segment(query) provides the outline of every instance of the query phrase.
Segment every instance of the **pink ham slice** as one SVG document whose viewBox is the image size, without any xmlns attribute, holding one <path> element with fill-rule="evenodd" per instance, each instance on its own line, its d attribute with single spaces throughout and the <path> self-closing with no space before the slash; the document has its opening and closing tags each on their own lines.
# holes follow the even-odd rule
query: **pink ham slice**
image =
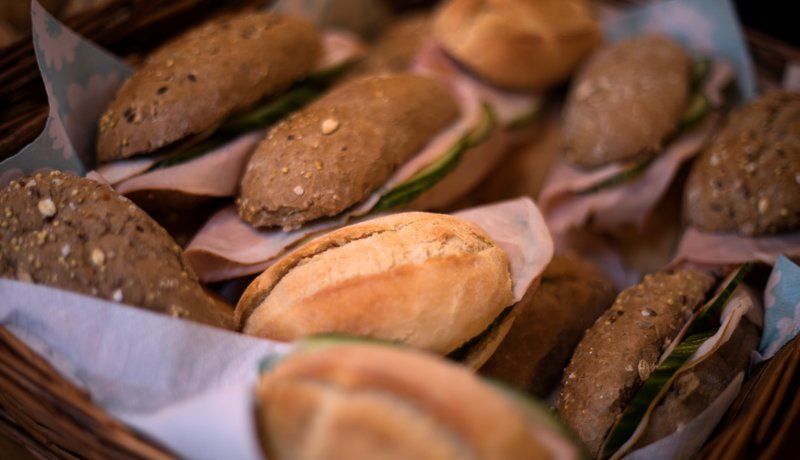
<svg viewBox="0 0 800 460">
<path fill-rule="evenodd" d="M 570 228 L 583 227 L 591 218 L 592 226 L 599 229 L 612 229 L 625 223 L 642 223 L 650 210 L 661 198 L 669 186 L 674 175 L 682 163 L 697 155 L 712 132 L 718 116 L 715 114 L 707 117 L 701 126 L 676 140 L 648 166 L 640 175 L 621 185 L 583 195 L 579 192 L 619 172 L 624 168 L 615 165 L 586 173 L 571 166 L 563 159 L 559 160 L 544 187 L 539 201 L 552 232 L 557 233 L 564 232 Z"/>
<path fill-rule="evenodd" d="M 773 266 L 778 256 L 782 254 L 788 257 L 800 257 L 800 231 L 783 234 L 751 238 L 729 233 L 705 233 L 693 228 L 688 228 L 680 241 L 676 256 L 671 265 L 690 263 L 716 266 L 732 264 L 739 264 L 749 261 L 757 261 Z"/>
<path fill-rule="evenodd" d="M 647 214 L 665 193 L 680 165 L 698 154 L 711 134 L 720 115 L 713 113 L 698 127 L 674 140 L 639 176 L 621 185 L 592 193 L 584 194 L 579 193 L 620 173 L 630 166 L 615 164 L 589 171 L 585 171 L 572 167 L 563 159 L 559 160 L 550 175 L 540 197 L 540 205 L 553 232 L 559 233 L 571 228 L 581 227 L 591 220 L 593 228 L 612 230 L 622 224 L 642 222 Z M 714 107 L 722 104 L 722 92 L 732 77 L 732 70 L 728 62 L 718 61 L 713 64 L 712 72 L 704 85 L 704 93 Z"/>
<path fill-rule="evenodd" d="M 122 194 L 148 190 L 166 190 L 182 192 L 186 194 L 217 197 L 234 196 L 237 192 L 241 176 L 249 155 L 263 136 L 263 130 L 246 134 L 210 152 L 192 160 L 172 167 L 145 172 L 161 158 L 136 158 L 112 163 L 100 166 L 97 171 Z M 317 72 L 335 69 L 364 55 L 366 51 L 365 45 L 357 38 L 348 32 L 336 30 L 323 33 L 323 53 L 315 68 Z"/>
<path fill-rule="evenodd" d="M 459 81 L 471 87 L 476 91 L 480 98 L 491 106 L 500 125 L 505 127 L 540 110 L 543 102 L 543 97 L 538 94 L 528 94 L 505 91 L 492 86 L 478 79 L 464 70 L 434 41 L 430 41 L 422 46 L 412 65 L 414 71 L 448 82 L 453 81 Z"/>
</svg>

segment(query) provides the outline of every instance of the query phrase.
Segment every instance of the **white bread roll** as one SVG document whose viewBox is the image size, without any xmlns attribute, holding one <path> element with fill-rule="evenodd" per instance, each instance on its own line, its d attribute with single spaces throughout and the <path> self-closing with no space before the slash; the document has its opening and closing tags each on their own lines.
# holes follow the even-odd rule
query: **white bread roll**
<svg viewBox="0 0 800 460">
<path fill-rule="evenodd" d="M 557 434 L 534 421 L 518 402 L 481 381 L 465 368 L 423 353 L 402 348 L 362 344 L 350 344 L 293 354 L 261 377 L 257 395 L 259 435 L 269 459 L 441 459 L 536 459 L 577 457 L 577 450 Z"/>
<path fill-rule="evenodd" d="M 514 303 L 508 256 L 484 231 L 475 225 L 448 215 L 415 212 L 386 216 L 343 228 L 312 241 L 289 254 L 254 280 L 244 293 L 237 307 L 236 314 L 246 334 L 283 341 L 291 341 L 314 334 L 337 333 L 395 341 L 441 354 L 451 353 L 483 332 L 505 311 L 505 320 L 514 317 L 505 310 Z M 501 341 L 494 329 L 488 338 Z M 495 348 L 481 350 L 487 357 Z"/>
<path fill-rule="evenodd" d="M 482 78 L 499 87 L 519 91 L 536 91 L 546 89 L 565 81 L 582 59 L 600 41 L 600 29 L 586 2 L 582 0 L 451 0 L 444 3 L 437 12 L 434 22 L 434 36 L 450 54 Z"/>
</svg>

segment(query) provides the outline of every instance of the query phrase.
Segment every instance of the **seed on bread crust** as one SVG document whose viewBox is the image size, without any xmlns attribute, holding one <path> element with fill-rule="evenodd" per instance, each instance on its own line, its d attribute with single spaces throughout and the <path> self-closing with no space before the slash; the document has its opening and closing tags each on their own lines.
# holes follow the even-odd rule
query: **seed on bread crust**
<svg viewBox="0 0 800 460">
<path fill-rule="evenodd" d="M 579 167 L 592 168 L 613 162 L 633 159 L 641 155 L 656 153 L 667 136 L 677 128 L 686 105 L 689 89 L 690 59 L 680 45 L 667 38 L 656 36 L 642 36 L 610 45 L 596 53 L 582 70 L 573 84 L 564 111 L 564 130 L 565 152 L 568 160 Z"/>
<path fill-rule="evenodd" d="M 291 229 L 318 218 L 336 215 L 367 198 L 374 190 L 384 183 L 395 170 L 419 151 L 436 134 L 456 118 L 459 110 L 449 91 L 437 81 L 409 73 L 360 78 L 341 85 L 306 108 L 292 115 L 273 128 L 268 136 L 256 149 L 246 167 L 238 207 L 240 216 L 255 227 L 281 226 Z"/>
<path fill-rule="evenodd" d="M 213 20 L 176 38 L 150 55 L 140 69 L 124 83 L 100 119 L 97 146 L 97 161 L 105 162 L 154 151 L 189 135 L 203 132 L 212 128 L 234 112 L 251 106 L 266 96 L 281 91 L 311 71 L 321 52 L 321 35 L 314 25 L 302 19 L 283 17 L 271 13 L 250 11 L 245 13 Z"/>
<path fill-rule="evenodd" d="M 713 278 L 701 272 L 689 271 L 678 271 L 674 273 L 662 272 L 645 276 L 643 282 L 625 290 L 618 296 L 613 306 L 603 314 L 587 332 L 577 348 L 564 374 L 558 410 L 563 419 L 583 441 L 592 454 L 596 454 L 612 425 L 642 383 L 656 365 L 663 352 L 695 310 L 702 305 L 714 282 Z M 644 320 L 653 327 L 642 328 L 637 324 Z M 645 320 L 640 313 L 646 309 L 651 313 Z"/>
<path fill-rule="evenodd" d="M 118 195 L 109 186 L 69 174 L 54 171 L 15 181 L 0 191 L 0 209 L 5 210 L 0 219 L 0 276 L 59 288 L 137 306 L 219 327 L 232 328 L 232 318 L 226 318 L 217 311 L 212 300 L 206 295 L 183 255 L 181 249 L 161 227 L 128 199 Z"/>
<path fill-rule="evenodd" d="M 715 232 L 732 231 L 747 235 L 761 235 L 797 229 L 800 225 L 800 93 L 774 91 L 736 110 L 693 166 L 685 190 L 684 203 L 687 220 L 692 225 L 703 230 Z"/>
</svg>

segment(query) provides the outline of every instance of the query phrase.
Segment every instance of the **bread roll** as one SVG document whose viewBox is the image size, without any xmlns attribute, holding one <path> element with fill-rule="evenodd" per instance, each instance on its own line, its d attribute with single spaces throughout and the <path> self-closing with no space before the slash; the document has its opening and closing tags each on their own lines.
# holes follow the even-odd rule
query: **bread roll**
<svg viewBox="0 0 800 460">
<path fill-rule="evenodd" d="M 800 92 L 774 91 L 736 110 L 693 166 L 685 189 L 684 208 L 688 222 L 699 229 L 715 232 L 736 232 L 746 235 L 760 235 L 800 229 Z"/>
<path fill-rule="evenodd" d="M 393 74 L 364 78 L 342 84 L 310 105 L 279 123 L 256 149 L 246 167 L 238 206 L 240 216 L 255 227 L 282 226 L 286 229 L 296 228 L 309 221 L 338 214 L 365 199 L 389 178 L 396 169 L 416 154 L 434 136 L 454 120 L 460 112 L 451 94 L 440 82 L 421 76 L 409 74 Z"/>
<path fill-rule="evenodd" d="M 219 327 L 233 328 L 232 316 L 223 315 L 202 288 L 183 255 L 182 250 L 162 228 L 126 198 L 116 194 L 110 187 L 91 180 L 54 171 L 15 181 L 0 192 L 0 206 L 5 212 L 0 219 L 0 276 L 45 285 L 111 300 Z"/>
<path fill-rule="evenodd" d="M 645 276 L 642 283 L 624 290 L 617 298 L 612 307 L 603 314 L 585 334 L 564 373 L 558 411 L 564 421 L 571 427 L 593 455 L 597 455 L 608 432 L 638 388 L 656 366 L 663 352 L 695 310 L 703 305 L 707 293 L 715 283 L 713 278 L 701 272 L 689 271 L 679 271 L 672 273 L 662 272 Z"/>
<path fill-rule="evenodd" d="M 659 36 L 640 36 L 606 46 L 590 58 L 573 83 L 564 111 L 564 140 L 567 159 L 578 167 L 593 168 L 617 161 L 631 160 L 643 155 L 657 154 L 666 137 L 676 130 L 686 107 L 690 82 L 690 58 L 680 45 L 670 39 Z"/>
<path fill-rule="evenodd" d="M 372 459 L 527 459 L 552 458 L 555 454 L 538 436 L 543 428 L 526 416 L 518 404 L 479 380 L 464 368 L 422 353 L 400 348 L 361 344 L 339 346 L 290 356 L 260 378 L 257 395 L 257 412 L 259 431 L 266 456 L 271 459 L 345 459 L 349 460 Z"/>
<path fill-rule="evenodd" d="M 441 45 L 456 59 L 482 78 L 499 87 L 520 91 L 534 91 L 543 90 L 565 81 L 581 60 L 600 41 L 600 29 L 584 0 L 452 0 L 444 2 L 436 14 L 434 24 L 434 35 Z"/>
<path fill-rule="evenodd" d="M 546 397 L 557 385 L 563 370 L 584 332 L 612 303 L 616 294 L 612 283 L 605 274 L 590 262 L 572 255 L 554 257 L 544 272 L 539 286 L 529 301 L 524 303 L 509 332 L 494 353 L 480 370 L 481 374 L 492 377 L 539 397 Z"/>
<path fill-rule="evenodd" d="M 432 14 L 427 11 L 416 11 L 397 18 L 387 26 L 371 48 L 367 56 L 353 67 L 344 78 L 350 79 L 373 74 L 401 72 L 407 71 L 424 41 L 430 38 L 432 26 Z"/>
<path fill-rule="evenodd" d="M 246 334 L 283 341 L 292 341 L 315 333 L 339 333 L 402 342 L 440 354 L 450 353 L 485 330 L 513 301 L 508 257 L 483 230 L 472 224 L 450 216 L 417 212 L 392 215 L 345 227 L 314 240 L 291 253 L 257 277 L 244 293 L 236 309 L 236 314 Z"/>
<path fill-rule="evenodd" d="M 314 25 L 303 20 L 275 15 L 270 13 L 249 11 L 238 15 L 214 19 L 172 40 L 150 55 L 136 73 L 124 83 L 100 119 L 97 143 L 97 160 L 104 162 L 155 151 L 189 135 L 201 133 L 214 128 L 231 114 L 257 103 L 260 99 L 283 90 L 309 73 L 316 63 L 321 51 L 321 35 Z"/>
</svg>

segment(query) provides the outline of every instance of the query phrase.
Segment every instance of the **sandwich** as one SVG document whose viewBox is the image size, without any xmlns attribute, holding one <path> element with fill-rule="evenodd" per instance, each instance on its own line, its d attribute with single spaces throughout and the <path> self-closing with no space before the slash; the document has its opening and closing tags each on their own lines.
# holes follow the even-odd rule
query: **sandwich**
<svg viewBox="0 0 800 460">
<path fill-rule="evenodd" d="M 592 56 L 578 74 L 571 87 L 563 112 L 563 133 L 564 155 L 551 172 L 542 192 L 540 203 L 554 233 L 563 233 L 570 229 L 588 226 L 594 229 L 613 231 L 627 225 L 641 224 L 668 189 L 680 165 L 699 153 L 715 125 L 723 99 L 722 91 L 732 78 L 731 66 L 720 60 L 703 57 L 692 57 L 680 44 L 665 36 L 639 36 L 607 45 Z"/>
<path fill-rule="evenodd" d="M 345 227 L 315 239 L 292 252 L 263 272 L 247 287 L 236 308 L 236 319 L 245 334 L 287 342 L 318 334 L 343 334 L 403 343 L 441 355 L 449 355 L 474 367 L 479 367 L 493 351 L 508 329 L 522 304 L 515 294 L 509 256 L 486 232 L 473 223 L 451 216 L 429 213 L 411 212 L 390 215 Z M 517 295 L 535 290 L 539 273 L 535 272 L 515 287 Z"/>
<path fill-rule="evenodd" d="M 96 147 L 99 174 L 120 192 L 146 204 L 158 207 L 166 196 L 182 195 L 201 198 L 230 197 L 236 194 L 245 163 L 254 146 L 264 137 L 264 129 L 318 96 L 346 66 L 364 51 L 356 39 L 343 32 L 322 31 L 306 20 L 260 11 L 248 11 L 210 20 L 186 32 L 155 50 L 120 88 L 99 120 Z M 182 203 L 180 196 L 169 202 Z"/>
<path fill-rule="evenodd" d="M 462 367 L 422 352 L 384 345 L 360 343 L 341 343 L 322 347 L 305 345 L 262 374 L 256 392 L 256 415 L 260 442 L 265 455 L 272 459 L 345 459 L 352 460 L 382 458 L 447 459 L 473 458 L 482 460 L 515 458 L 536 459 L 574 459 L 583 454 L 548 411 L 517 394 L 484 382 Z"/>
<path fill-rule="evenodd" d="M 613 302 L 616 292 L 611 281 L 605 273 L 589 261 L 574 255 L 556 255 L 542 274 L 540 283 L 536 291 L 522 306 L 508 333 L 488 360 L 479 370 L 482 375 L 499 380 L 519 390 L 540 398 L 547 398 L 558 384 L 563 370 L 584 333 Z"/>
<path fill-rule="evenodd" d="M 304 238 L 380 212 L 422 207 L 415 204 L 447 177 L 462 156 L 473 149 L 482 149 L 493 131 L 494 119 L 491 112 L 470 88 L 460 87 L 454 93 L 438 80 L 413 73 L 396 73 L 361 77 L 340 84 L 311 104 L 279 123 L 257 147 L 247 163 L 236 208 L 224 208 L 209 219 L 187 248 L 187 253 L 204 281 L 215 281 L 259 272 Z"/>
<path fill-rule="evenodd" d="M 675 261 L 685 261 L 706 264 L 735 264 L 754 259 L 772 265 L 779 253 L 789 256 L 800 256 L 800 141 L 800 92 L 774 91 L 758 98 L 733 112 L 709 145 L 693 165 L 684 190 L 683 201 L 685 220 L 688 226 L 681 241 Z"/>
<path fill-rule="evenodd" d="M 564 372 L 558 408 L 559 414 L 587 446 L 591 454 L 600 458 L 618 458 L 670 436 L 689 436 L 676 443 L 661 444 L 660 456 L 669 457 L 665 450 L 679 446 L 688 457 L 701 446 L 735 395 L 760 339 L 761 307 L 753 292 L 741 284 L 749 264 L 735 271 L 719 285 L 716 295 L 708 296 L 714 291 L 715 279 L 704 272 L 687 269 L 660 272 L 646 276 L 641 283 L 625 290 L 618 296 L 613 306 L 589 328 Z M 688 425 L 698 417 L 703 417 L 701 426 Z M 712 415 L 705 413 L 710 406 L 717 408 Z M 647 453 L 642 456 L 653 459 L 654 452 Z M 720 403 L 718 397 L 728 398 Z"/>
<path fill-rule="evenodd" d="M 129 200 L 119 195 L 106 185 L 70 174 L 53 171 L 13 181 L 0 192 L 0 206 L 5 210 L 0 222 L 0 276 L 85 294 L 222 328 L 233 329 L 233 317 L 205 292 L 178 246 L 162 227 Z"/>
</svg>

